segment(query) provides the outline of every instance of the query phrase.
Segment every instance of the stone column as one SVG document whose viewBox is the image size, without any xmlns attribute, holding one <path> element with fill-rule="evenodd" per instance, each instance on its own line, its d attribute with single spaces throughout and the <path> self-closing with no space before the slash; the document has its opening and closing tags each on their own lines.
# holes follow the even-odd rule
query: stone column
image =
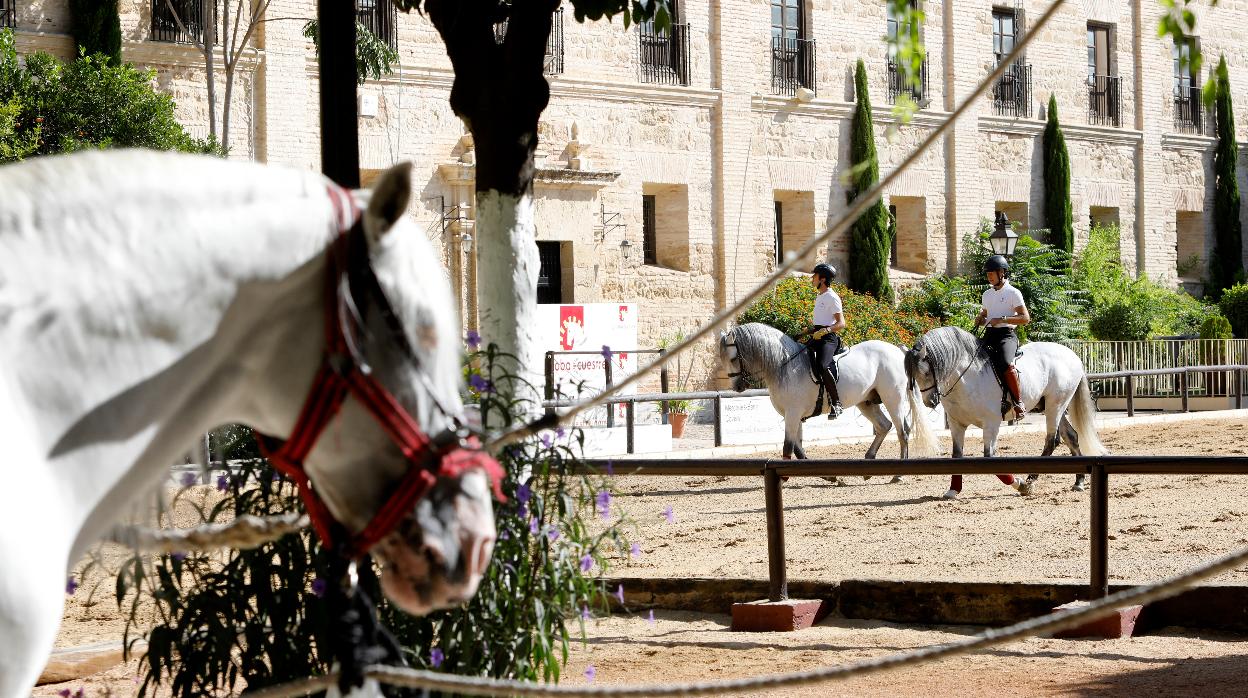
<svg viewBox="0 0 1248 698">
<path fill-rule="evenodd" d="M 978 126 L 979 106 L 984 101 L 979 99 L 947 133 L 944 144 L 946 163 L 946 270 L 949 274 L 956 272 L 960 257 L 962 236 L 977 225 L 980 217 L 991 214 L 992 206 L 988 193 L 988 179 L 977 172 L 980 137 Z M 942 27 L 945 47 L 943 66 L 945 111 L 951 111 L 972 92 L 986 73 L 985 66 L 990 62 L 991 44 L 979 32 L 968 32 L 964 28 L 979 26 L 988 7 L 974 3 L 951 3 L 944 7 Z"/>
</svg>

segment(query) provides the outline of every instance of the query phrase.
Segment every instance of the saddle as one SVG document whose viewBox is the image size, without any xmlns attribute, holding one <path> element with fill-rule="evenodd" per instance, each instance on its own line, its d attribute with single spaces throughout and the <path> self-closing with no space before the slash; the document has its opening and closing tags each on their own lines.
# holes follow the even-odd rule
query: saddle
<svg viewBox="0 0 1248 698">
<path fill-rule="evenodd" d="M 1005 384 L 1003 377 L 997 373 L 994 366 L 994 375 L 1001 389 L 1001 412 L 1003 420 L 1005 420 L 1012 426 L 1016 421 L 1013 417 L 1013 402 L 1009 391 Z M 1037 404 L 1028 411 L 1032 413 L 1043 413 L 1045 405 L 1044 397 L 1042 395 Z M 1025 352 L 1022 346 L 1015 351 L 1015 358 L 1023 356 Z M 1022 371 L 1015 370 L 1021 375 Z"/>
<path fill-rule="evenodd" d="M 815 352 L 813 347 L 808 345 L 807 350 L 810 366 L 812 380 L 818 387 L 818 393 L 815 405 L 812 413 L 803 418 L 803 420 L 818 416 L 823 413 L 826 389 L 819 377 L 818 368 L 815 362 Z M 839 383 L 839 361 L 849 352 L 851 347 L 842 342 L 836 351 L 827 355 L 823 366 L 829 373 L 834 383 Z M 878 395 L 873 395 L 873 399 L 877 404 L 881 401 Z"/>
</svg>

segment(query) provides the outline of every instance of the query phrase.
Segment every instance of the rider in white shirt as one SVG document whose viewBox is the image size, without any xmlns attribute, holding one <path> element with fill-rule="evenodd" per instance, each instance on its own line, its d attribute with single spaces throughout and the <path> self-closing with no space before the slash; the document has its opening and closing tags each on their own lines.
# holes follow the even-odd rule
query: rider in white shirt
<svg viewBox="0 0 1248 698">
<path fill-rule="evenodd" d="M 983 343 L 988 352 L 994 370 L 1010 394 L 1016 419 L 1020 419 L 1027 414 L 1021 398 L 1018 375 L 1014 365 L 1018 344 L 1018 340 L 1015 328 L 1030 323 L 1030 316 L 1021 292 L 1008 282 L 1009 267 L 1008 260 L 999 254 L 989 257 L 985 265 L 985 273 L 990 286 L 982 295 L 982 308 L 975 322 L 976 327 L 986 324 Z"/>
<path fill-rule="evenodd" d="M 807 344 L 812 353 L 812 362 L 828 396 L 829 402 L 828 420 L 835 419 L 843 412 L 835 381 L 825 366 L 827 358 L 836 354 L 841 346 L 841 339 L 837 333 L 847 327 L 843 312 L 842 301 L 838 294 L 829 287 L 837 272 L 830 264 L 820 263 L 815 266 L 812 272 L 811 281 L 818 293 L 814 305 L 813 324 L 798 336 L 799 341 L 802 337 L 809 337 Z"/>
</svg>

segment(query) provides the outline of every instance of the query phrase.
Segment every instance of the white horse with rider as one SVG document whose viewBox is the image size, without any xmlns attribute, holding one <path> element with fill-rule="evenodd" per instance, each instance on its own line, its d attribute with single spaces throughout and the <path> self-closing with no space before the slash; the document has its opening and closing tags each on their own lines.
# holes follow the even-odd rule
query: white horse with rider
<svg viewBox="0 0 1248 698">
<path fill-rule="evenodd" d="M 306 475 L 305 489 L 321 512 L 318 532 L 331 530 L 358 555 L 371 546 L 382 563 L 382 588 L 399 607 L 416 614 L 461 603 L 474 592 L 491 555 L 494 535 L 490 480 L 500 474 L 479 453 L 459 448 L 461 338 L 447 281 L 429 241 L 405 216 L 412 184 L 408 165 L 389 170 L 370 191 L 346 192 L 315 173 L 181 155 L 122 150 L 42 158 L 0 168 L 0 435 L 5 448 L 5 487 L 0 490 L 0 698 L 28 696 L 54 641 L 62 613 L 67 575 L 89 546 L 114 527 L 133 501 L 169 477 L 168 471 L 200 434 L 223 423 L 242 423 L 289 445 L 300 431 L 297 446 L 278 449 Z M 416 497 L 396 500 L 401 484 Z M 310 385 L 329 391 L 313 399 Z"/>
</svg>

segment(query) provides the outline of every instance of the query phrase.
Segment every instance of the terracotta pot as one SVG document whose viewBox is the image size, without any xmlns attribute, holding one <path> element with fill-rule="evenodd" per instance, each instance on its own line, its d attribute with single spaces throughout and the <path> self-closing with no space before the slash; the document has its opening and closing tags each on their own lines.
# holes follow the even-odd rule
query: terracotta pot
<svg viewBox="0 0 1248 698">
<path fill-rule="evenodd" d="M 672 430 L 672 438 L 682 438 L 686 422 L 689 416 L 687 413 L 669 413 L 669 420 Z"/>
</svg>

